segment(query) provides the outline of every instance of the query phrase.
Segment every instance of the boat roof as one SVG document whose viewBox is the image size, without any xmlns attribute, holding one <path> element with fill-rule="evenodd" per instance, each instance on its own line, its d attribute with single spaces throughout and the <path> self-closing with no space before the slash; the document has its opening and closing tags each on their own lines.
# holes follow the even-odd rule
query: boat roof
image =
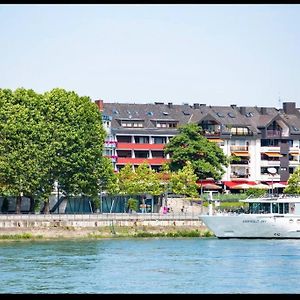
<svg viewBox="0 0 300 300">
<path fill-rule="evenodd" d="M 298 196 L 283 196 L 275 197 L 269 196 L 271 197 L 253 198 L 248 198 L 243 200 L 239 200 L 240 202 L 251 203 L 269 203 L 273 202 L 284 203 L 300 203 L 300 195 L 296 195 Z"/>
</svg>

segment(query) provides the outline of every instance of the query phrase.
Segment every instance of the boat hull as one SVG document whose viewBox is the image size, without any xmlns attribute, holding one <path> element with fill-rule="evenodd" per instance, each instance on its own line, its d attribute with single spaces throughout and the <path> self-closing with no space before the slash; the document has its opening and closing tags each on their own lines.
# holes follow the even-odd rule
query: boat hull
<svg viewBox="0 0 300 300">
<path fill-rule="evenodd" d="M 207 227 L 219 238 L 253 238 L 292 239 L 300 239 L 300 215 L 296 215 L 286 214 L 282 215 L 276 214 L 251 214 L 225 215 L 219 214 L 221 215 L 201 215 L 200 218 Z"/>
</svg>

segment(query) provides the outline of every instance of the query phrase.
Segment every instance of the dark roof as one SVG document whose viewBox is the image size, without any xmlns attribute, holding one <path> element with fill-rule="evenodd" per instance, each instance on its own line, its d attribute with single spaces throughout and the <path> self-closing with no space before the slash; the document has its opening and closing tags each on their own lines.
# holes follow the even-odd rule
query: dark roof
<svg viewBox="0 0 300 300">
<path fill-rule="evenodd" d="M 286 114 L 283 110 L 272 107 L 256 107 L 258 106 L 239 107 L 235 105 L 224 106 L 202 105 L 201 104 L 196 106 L 184 104 L 180 105 L 176 104 L 150 103 L 146 104 L 132 103 L 108 103 L 104 102 L 104 109 L 103 114 L 112 117 L 112 128 L 116 129 L 121 128 L 120 124 L 120 120 L 144 120 L 144 128 L 156 130 L 155 124 L 154 120 L 177 121 L 179 126 L 189 123 L 199 123 L 203 120 L 212 118 L 217 122 L 223 125 L 240 126 L 248 127 L 255 135 L 260 132 L 260 128 L 264 128 L 274 120 L 280 120 L 284 123 L 289 126 L 291 134 L 300 134 L 300 114 L 298 110 L 293 114 Z M 165 131 L 174 130 L 170 128 L 164 128 Z M 144 130 L 141 128 L 136 128 L 136 130 Z M 131 130 L 127 128 L 126 131 Z"/>
</svg>

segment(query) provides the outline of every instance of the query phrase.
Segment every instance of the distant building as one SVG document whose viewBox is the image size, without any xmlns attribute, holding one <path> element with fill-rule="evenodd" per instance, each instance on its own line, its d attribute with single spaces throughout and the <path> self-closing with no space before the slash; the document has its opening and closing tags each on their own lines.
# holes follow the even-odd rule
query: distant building
<svg viewBox="0 0 300 300">
<path fill-rule="evenodd" d="M 158 170 L 170 157 L 164 155 L 163 149 L 170 139 L 178 133 L 178 126 L 189 123 L 199 124 L 204 129 L 204 134 L 209 140 L 217 143 L 227 156 L 234 155 L 240 157 L 240 161 L 232 162 L 223 176 L 222 181 L 229 189 L 236 181 L 243 182 L 265 182 L 270 184 L 271 181 L 286 183 L 290 175 L 299 164 L 300 117 L 300 113 L 294 102 L 284 102 L 283 107 L 279 109 L 272 107 L 239 107 L 233 104 L 229 106 L 216 106 L 196 103 L 192 105 L 186 104 L 179 105 L 171 103 L 155 102 L 151 104 L 111 103 L 106 103 L 102 100 L 95 101 L 102 113 L 104 126 L 108 134 L 105 143 L 104 154 L 111 158 L 116 171 L 120 170 L 125 164 L 132 164 L 133 168 L 146 161 L 153 169 Z M 272 176 L 267 170 L 273 166 L 278 173 Z"/>
</svg>

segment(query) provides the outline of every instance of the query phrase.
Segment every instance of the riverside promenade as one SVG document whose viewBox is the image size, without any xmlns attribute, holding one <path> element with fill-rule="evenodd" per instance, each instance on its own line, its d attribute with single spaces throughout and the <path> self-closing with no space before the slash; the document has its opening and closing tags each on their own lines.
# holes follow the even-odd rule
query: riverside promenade
<svg viewBox="0 0 300 300">
<path fill-rule="evenodd" d="M 204 225 L 200 219 L 198 213 L 169 213 L 165 214 L 159 213 L 96 213 L 94 214 L 0 214 L 0 230 L 6 228 L 42 228 L 65 227 L 93 228 L 110 226 L 129 227 L 135 226 L 168 227 L 172 226 L 189 228 L 190 227 L 203 227 Z"/>
</svg>

